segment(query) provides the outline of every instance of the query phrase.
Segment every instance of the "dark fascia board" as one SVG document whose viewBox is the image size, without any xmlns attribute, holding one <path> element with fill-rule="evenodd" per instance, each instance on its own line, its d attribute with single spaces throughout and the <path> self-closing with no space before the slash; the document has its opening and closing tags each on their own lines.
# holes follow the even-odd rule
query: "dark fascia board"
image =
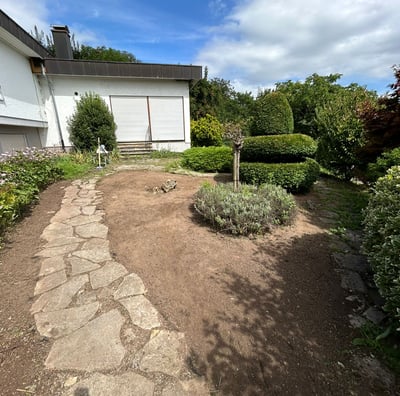
<svg viewBox="0 0 400 396">
<path fill-rule="evenodd" d="M 2 28 L 19 41 L 19 42 L 27 47 L 36 54 L 37 57 L 44 58 L 51 56 L 47 50 L 28 33 L 20 26 L 1 10 L 0 11 L 0 28 Z"/>
<path fill-rule="evenodd" d="M 166 79 L 188 81 L 198 80 L 202 78 L 202 66 L 184 65 L 154 64 L 142 63 L 130 63 L 99 61 L 69 60 L 49 58 L 45 60 L 46 73 L 50 75 L 84 76 L 103 77 L 137 78 Z"/>
</svg>

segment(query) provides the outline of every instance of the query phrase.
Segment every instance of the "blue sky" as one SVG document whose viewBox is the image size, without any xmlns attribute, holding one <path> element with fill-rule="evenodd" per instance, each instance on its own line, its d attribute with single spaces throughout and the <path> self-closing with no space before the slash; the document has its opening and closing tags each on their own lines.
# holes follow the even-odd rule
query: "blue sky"
<svg viewBox="0 0 400 396">
<path fill-rule="evenodd" d="M 35 26 L 49 34 L 51 24 L 67 24 L 80 43 L 95 46 L 103 45 L 131 52 L 141 61 L 152 63 L 195 64 L 209 67 L 209 77 L 218 77 L 229 80 L 238 91 L 252 91 L 255 95 L 258 90 L 273 86 L 276 81 L 303 80 L 314 72 L 323 75 L 334 73 L 343 73 L 342 84 L 356 82 L 382 94 L 388 90 L 387 85 L 393 82 L 392 64 L 400 64 L 400 14 L 399 0 L 188 0 L 150 0 L 146 1 L 130 0 L 51 0 L 0 0 L 0 8 L 30 33 Z"/>
</svg>

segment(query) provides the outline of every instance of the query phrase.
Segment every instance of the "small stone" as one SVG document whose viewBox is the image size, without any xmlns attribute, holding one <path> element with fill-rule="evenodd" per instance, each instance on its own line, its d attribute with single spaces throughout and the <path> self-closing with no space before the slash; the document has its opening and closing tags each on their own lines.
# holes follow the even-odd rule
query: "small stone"
<svg viewBox="0 0 400 396">
<path fill-rule="evenodd" d="M 378 325 L 386 318 L 386 314 L 380 309 L 375 307 L 369 307 L 363 314 L 363 316 L 367 318 L 370 321 L 377 325 Z"/>
<path fill-rule="evenodd" d="M 65 381 L 63 386 L 66 387 L 70 387 L 76 384 L 76 383 L 78 379 L 78 377 L 70 377 Z"/>
</svg>

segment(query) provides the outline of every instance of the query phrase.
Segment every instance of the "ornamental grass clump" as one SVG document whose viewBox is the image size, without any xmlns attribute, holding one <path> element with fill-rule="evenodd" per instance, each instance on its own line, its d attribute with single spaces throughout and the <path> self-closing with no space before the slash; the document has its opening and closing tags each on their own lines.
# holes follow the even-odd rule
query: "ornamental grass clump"
<svg viewBox="0 0 400 396">
<path fill-rule="evenodd" d="M 219 231 L 238 235 L 263 234 L 269 232 L 273 226 L 290 224 L 294 216 L 296 208 L 294 198 L 281 187 L 267 184 L 258 186 L 248 185 L 241 185 L 236 193 L 232 184 L 220 184 L 212 185 L 205 182 L 195 196 L 194 208 L 214 228 Z"/>
</svg>

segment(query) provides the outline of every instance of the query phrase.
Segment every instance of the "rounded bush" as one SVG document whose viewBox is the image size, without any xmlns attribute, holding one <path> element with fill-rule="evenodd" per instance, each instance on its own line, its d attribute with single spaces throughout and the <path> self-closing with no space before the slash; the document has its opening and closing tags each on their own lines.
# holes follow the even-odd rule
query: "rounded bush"
<svg viewBox="0 0 400 396">
<path fill-rule="evenodd" d="M 320 169 L 319 170 L 319 165 L 314 159 L 307 159 L 303 162 L 295 163 L 275 163 L 271 164 L 267 163 L 256 163 L 242 162 L 240 168 L 240 180 L 245 183 L 260 185 L 266 183 L 277 185 L 282 187 L 291 192 L 307 192 L 318 178 Z"/>
<path fill-rule="evenodd" d="M 263 95 L 256 99 L 255 104 L 255 112 L 252 125 L 251 134 L 256 136 L 261 135 L 266 135 L 285 134 L 292 133 L 294 129 L 294 123 L 292 110 L 286 96 L 280 92 L 271 92 Z"/>
<path fill-rule="evenodd" d="M 280 187 L 266 184 L 258 187 L 257 186 L 241 185 L 238 191 L 234 192 L 232 184 L 220 184 L 212 185 L 208 183 L 202 186 L 195 196 L 194 208 L 202 216 L 217 230 L 238 235 L 261 234 L 268 232 L 273 226 L 289 224 L 294 216 L 296 206 L 293 197 Z"/>
<path fill-rule="evenodd" d="M 77 104 L 76 110 L 68 121 L 70 135 L 70 139 L 76 149 L 84 151 L 88 151 L 95 150 L 98 146 L 98 138 L 100 138 L 100 142 L 104 145 L 108 151 L 112 151 L 116 146 L 116 137 L 115 133 L 116 127 L 113 116 L 103 99 L 98 94 L 92 93 L 85 93 Z"/>
<path fill-rule="evenodd" d="M 371 182 L 376 181 L 379 177 L 383 177 L 389 168 L 395 166 L 400 165 L 400 147 L 391 150 L 383 153 L 381 156 L 377 158 L 376 162 L 368 164 L 368 168 L 366 174 L 366 179 Z"/>
<path fill-rule="evenodd" d="M 231 171 L 233 159 L 232 149 L 226 146 L 216 147 L 209 146 L 211 147 L 193 147 L 183 152 L 181 163 L 183 167 L 196 171 L 205 172 L 227 172 Z"/>
<path fill-rule="evenodd" d="M 206 116 L 201 118 L 197 120 L 192 120 L 191 125 L 191 142 L 192 146 L 196 147 L 209 146 L 221 146 L 223 143 L 223 128 L 222 124 L 218 120 L 218 119 L 208 114 Z"/>
<path fill-rule="evenodd" d="M 303 161 L 305 158 L 314 156 L 317 149 L 317 144 L 314 139 L 309 136 L 301 134 L 285 134 L 281 135 L 276 135 L 249 137 L 244 139 L 243 147 L 241 153 L 241 160 L 249 162 L 263 162 L 267 163 L 284 162 L 296 162 Z"/>
<path fill-rule="evenodd" d="M 374 280 L 379 289 L 380 294 L 386 299 L 385 309 L 400 323 L 400 166 L 395 166 L 390 169 L 386 175 L 378 180 L 365 212 L 363 249 L 366 254 L 374 272 Z"/>
</svg>

